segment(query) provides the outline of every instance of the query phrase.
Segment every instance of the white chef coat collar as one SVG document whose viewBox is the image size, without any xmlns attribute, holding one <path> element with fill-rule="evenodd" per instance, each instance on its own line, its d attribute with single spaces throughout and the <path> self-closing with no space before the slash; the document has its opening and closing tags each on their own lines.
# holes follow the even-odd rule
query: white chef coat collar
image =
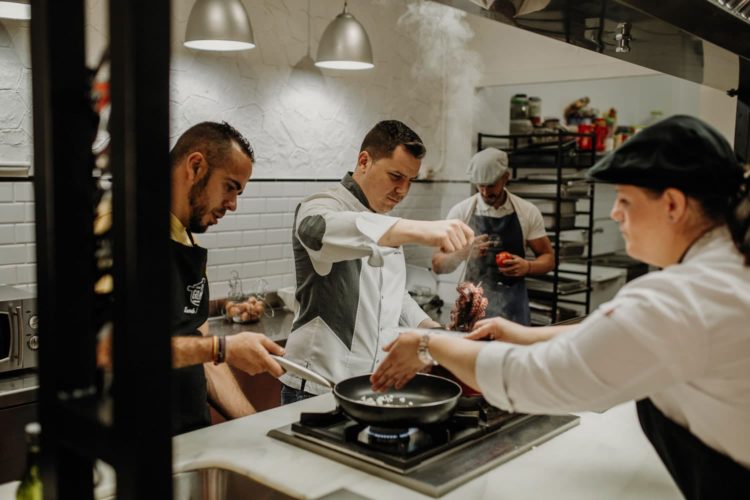
<svg viewBox="0 0 750 500">
<path fill-rule="evenodd" d="M 686 251 L 683 258 L 679 261 L 683 263 L 688 261 L 696 255 L 701 253 L 702 249 L 709 245 L 714 241 L 718 239 L 729 239 L 731 242 L 731 235 L 727 226 L 723 224 L 707 231 L 696 240 Z"/>
</svg>

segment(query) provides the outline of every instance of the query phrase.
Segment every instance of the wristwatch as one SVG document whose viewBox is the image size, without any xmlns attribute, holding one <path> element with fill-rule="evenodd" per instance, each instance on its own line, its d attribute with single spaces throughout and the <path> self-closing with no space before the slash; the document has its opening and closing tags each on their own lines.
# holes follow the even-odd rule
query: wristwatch
<svg viewBox="0 0 750 500">
<path fill-rule="evenodd" d="M 431 355 L 428 347 L 430 339 L 431 333 L 423 333 L 419 340 L 417 352 L 420 362 L 426 365 L 438 365 Z"/>
</svg>

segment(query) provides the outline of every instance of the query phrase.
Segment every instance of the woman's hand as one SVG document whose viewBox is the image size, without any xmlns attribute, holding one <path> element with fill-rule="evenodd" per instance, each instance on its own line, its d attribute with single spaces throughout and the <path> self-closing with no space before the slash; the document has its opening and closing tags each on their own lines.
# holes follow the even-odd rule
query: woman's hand
<svg viewBox="0 0 750 500">
<path fill-rule="evenodd" d="M 495 317 L 493 318 L 483 319 L 477 322 L 473 331 L 464 338 L 475 340 L 496 340 L 518 344 L 529 344 L 535 342 L 533 332 L 525 330 L 531 330 L 524 326 L 501 317 Z"/>
<path fill-rule="evenodd" d="M 501 317 L 495 317 L 478 321 L 475 325 L 475 329 L 464 338 L 474 340 L 495 340 L 522 345 L 526 345 L 549 340 L 558 334 L 577 327 L 577 325 L 564 325 L 540 327 L 529 327 L 511 321 Z"/>
<path fill-rule="evenodd" d="M 420 361 L 417 352 L 421 334 L 414 332 L 404 332 L 395 340 L 383 347 L 384 351 L 389 352 L 388 356 L 382 361 L 370 378 L 373 391 L 382 392 L 393 386 L 400 389 L 420 371 L 424 369 L 426 365 Z"/>
</svg>

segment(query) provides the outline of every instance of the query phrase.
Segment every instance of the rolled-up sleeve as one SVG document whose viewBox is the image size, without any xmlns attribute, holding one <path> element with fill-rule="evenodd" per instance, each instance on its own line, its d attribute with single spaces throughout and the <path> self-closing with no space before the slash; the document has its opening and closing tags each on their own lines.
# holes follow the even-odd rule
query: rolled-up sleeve
<svg viewBox="0 0 750 500">
<path fill-rule="evenodd" d="M 430 318 L 428 314 L 420 307 L 407 291 L 404 291 L 401 313 L 399 320 L 400 326 L 417 327 L 425 320 Z"/>
<path fill-rule="evenodd" d="M 339 203 L 331 198 L 321 198 L 302 203 L 297 214 L 295 231 L 298 239 L 309 255 L 318 274 L 324 275 L 328 273 L 333 263 L 367 257 L 370 265 L 378 267 L 383 265 L 383 256 L 399 250 L 395 248 L 383 247 L 376 243 L 400 218 L 366 212 L 342 211 Z"/>
<path fill-rule="evenodd" d="M 479 387 L 487 400 L 500 408 L 510 411 L 553 414 L 589 410 L 603 410 L 625 401 L 642 398 L 672 384 L 686 379 L 704 368 L 698 359 L 706 344 L 684 332 L 679 344 L 668 338 L 690 328 L 665 317 L 671 313 L 652 303 L 628 299 L 604 305 L 574 330 L 563 333 L 549 341 L 526 346 L 494 342 L 482 349 L 477 357 L 475 373 Z"/>
</svg>

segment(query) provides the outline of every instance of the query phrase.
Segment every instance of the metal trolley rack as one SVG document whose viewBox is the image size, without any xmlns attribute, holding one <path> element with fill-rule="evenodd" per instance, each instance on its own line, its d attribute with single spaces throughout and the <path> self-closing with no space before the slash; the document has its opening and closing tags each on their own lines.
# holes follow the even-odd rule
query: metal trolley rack
<svg viewBox="0 0 750 500">
<path fill-rule="evenodd" d="M 535 277 L 533 282 L 543 286 L 529 286 L 529 295 L 531 300 L 549 307 L 549 323 L 556 323 L 562 319 L 559 309 L 560 304 L 574 304 L 583 307 L 584 315 L 589 313 L 591 296 L 591 277 L 594 213 L 594 183 L 582 184 L 583 172 L 595 162 L 597 157 L 593 146 L 595 142 L 594 134 L 582 134 L 562 131 L 557 133 L 518 135 L 504 135 L 477 133 L 477 151 L 494 146 L 507 152 L 512 173 L 511 184 L 555 186 L 548 192 L 521 193 L 523 198 L 536 203 L 547 201 L 553 210 L 546 209 L 542 211 L 548 236 L 552 239 L 555 255 L 555 268 L 545 276 Z M 568 260 L 560 233 L 584 230 L 586 235 L 583 255 L 574 256 L 577 263 L 585 263 L 585 270 L 560 270 L 560 263 Z M 577 145 L 582 137 L 590 146 L 583 151 Z M 524 176 L 531 169 L 546 175 Z M 563 206 L 574 206 L 573 210 L 563 214 Z M 566 275 L 582 276 L 582 280 L 568 279 Z M 583 191 L 573 191 L 573 185 L 583 186 Z M 532 317 L 532 323 L 543 324 L 548 322 L 535 321 Z M 581 201 L 585 201 L 585 207 L 581 208 Z"/>
</svg>

